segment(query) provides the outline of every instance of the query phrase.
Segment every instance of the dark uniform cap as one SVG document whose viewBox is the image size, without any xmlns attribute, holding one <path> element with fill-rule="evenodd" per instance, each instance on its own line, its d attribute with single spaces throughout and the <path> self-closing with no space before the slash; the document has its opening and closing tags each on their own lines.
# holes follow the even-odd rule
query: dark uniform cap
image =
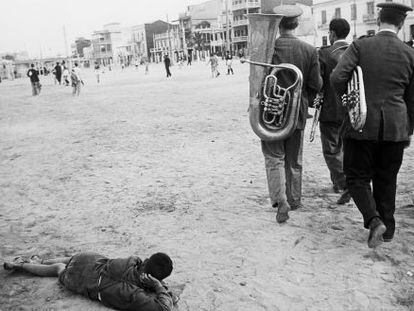
<svg viewBox="0 0 414 311">
<path fill-rule="evenodd" d="M 303 10 L 298 6 L 294 5 L 281 5 L 273 8 L 273 12 L 277 15 L 282 15 L 280 16 L 291 18 L 298 17 L 303 14 Z"/>
<path fill-rule="evenodd" d="M 412 11 L 414 10 L 410 7 L 406 5 L 400 3 L 390 2 L 384 2 L 386 3 L 381 3 L 377 4 L 377 7 L 381 8 L 383 10 L 389 10 L 399 14 L 406 15 L 407 10 L 408 11 Z"/>
</svg>

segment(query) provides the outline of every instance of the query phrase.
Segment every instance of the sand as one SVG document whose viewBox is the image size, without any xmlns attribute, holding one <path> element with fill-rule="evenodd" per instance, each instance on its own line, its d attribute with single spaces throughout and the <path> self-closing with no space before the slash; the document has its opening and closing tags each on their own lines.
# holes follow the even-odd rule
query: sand
<svg viewBox="0 0 414 311">
<path fill-rule="evenodd" d="M 225 76 L 223 61 L 220 78 L 212 79 L 206 63 L 196 63 L 190 67 L 172 67 L 172 78 L 166 80 L 163 65 L 150 65 L 150 74 L 146 76 L 143 68 L 106 72 L 97 85 L 92 71 L 84 70 L 85 84 L 80 97 L 72 97 L 70 88 L 53 85 L 50 77 L 44 78 L 41 97 L 32 97 L 28 79 L 1 82 L 0 87 L 0 262 L 22 255 L 36 254 L 44 258 L 70 255 L 83 251 L 95 251 L 111 257 L 123 257 L 134 254 L 144 258 L 159 250 L 170 254 L 174 261 L 174 272 L 166 281 L 182 297 L 175 310 L 205 311 L 317 310 L 414 310 L 414 146 L 407 149 L 399 176 L 396 214 L 397 228 L 394 240 L 374 250 L 368 249 L 366 242 L 368 231 L 363 228 L 361 215 L 353 203 L 342 206 L 334 204 L 338 196 L 332 192 L 329 174 L 323 159 L 318 133 L 313 143 L 309 143 L 309 121 L 304 145 L 303 209 L 291 212 L 288 223 L 277 225 L 268 197 L 263 158 L 259 141 L 250 128 L 247 111 L 248 99 L 248 66 L 234 62 L 235 76 Z M 0 270 L 0 310 L 107 310 L 99 304 L 72 294 L 60 286 L 55 278 L 39 278 Z"/>
</svg>

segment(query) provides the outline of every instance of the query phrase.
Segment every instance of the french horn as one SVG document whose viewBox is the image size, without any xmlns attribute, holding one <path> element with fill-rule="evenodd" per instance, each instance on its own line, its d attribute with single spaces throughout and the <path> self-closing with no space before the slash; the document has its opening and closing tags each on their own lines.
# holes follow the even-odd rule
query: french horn
<svg viewBox="0 0 414 311">
<path fill-rule="evenodd" d="M 282 16 L 271 14 L 252 13 L 247 15 L 249 23 L 249 40 L 248 52 L 250 59 L 241 61 L 250 63 L 249 90 L 250 88 L 249 113 L 250 125 L 257 136 L 264 141 L 274 141 L 283 140 L 289 137 L 296 128 L 299 112 L 301 100 L 301 93 L 303 80 L 302 73 L 299 68 L 292 64 L 284 63 L 276 65 L 270 64 L 272 60 L 278 27 Z M 282 72 L 287 72 L 294 77 L 292 85 L 282 85 L 279 80 Z"/>
<path fill-rule="evenodd" d="M 354 130 L 361 132 L 365 124 L 367 113 L 367 108 L 365 96 L 365 91 L 363 79 L 363 75 L 361 67 L 357 66 L 353 72 L 350 81 L 348 82 L 347 93 L 342 95 L 342 102 L 343 106 L 347 109 L 351 125 Z"/>
</svg>

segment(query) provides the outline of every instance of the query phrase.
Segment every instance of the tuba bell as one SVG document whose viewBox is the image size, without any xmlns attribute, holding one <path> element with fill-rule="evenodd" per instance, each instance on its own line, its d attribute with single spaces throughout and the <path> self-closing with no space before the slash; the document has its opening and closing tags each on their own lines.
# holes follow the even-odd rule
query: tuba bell
<svg viewBox="0 0 414 311">
<path fill-rule="evenodd" d="M 367 108 L 365 96 L 365 92 L 363 79 L 363 75 L 361 67 L 357 66 L 353 72 L 350 81 L 348 82 L 347 93 L 342 95 L 342 102 L 343 106 L 347 109 L 351 125 L 354 130 L 361 132 L 365 124 L 367 113 Z"/>
<path fill-rule="evenodd" d="M 277 65 L 270 64 L 273 56 L 274 47 L 278 28 L 282 16 L 271 14 L 252 13 L 247 15 L 249 23 L 249 40 L 248 53 L 251 59 L 241 61 L 250 63 L 250 68 L 249 85 L 250 89 L 249 112 L 249 118 L 252 129 L 259 138 L 265 141 L 272 141 L 283 140 L 290 136 L 296 128 L 299 112 L 301 100 L 301 94 L 303 79 L 301 71 L 297 67 L 292 64 L 285 63 Z M 293 77 L 293 82 L 290 86 L 282 85 L 278 81 L 282 72 L 289 72 Z"/>
</svg>

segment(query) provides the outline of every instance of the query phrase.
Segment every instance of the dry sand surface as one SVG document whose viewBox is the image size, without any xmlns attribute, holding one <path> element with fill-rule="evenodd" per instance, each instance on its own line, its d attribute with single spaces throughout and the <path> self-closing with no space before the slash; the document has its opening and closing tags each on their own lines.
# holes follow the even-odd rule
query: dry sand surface
<svg viewBox="0 0 414 311">
<path fill-rule="evenodd" d="M 175 269 L 167 281 L 181 298 L 176 309 L 196 311 L 325 310 L 414 310 L 414 212 L 413 191 L 414 146 L 407 149 L 399 177 L 396 215 L 397 227 L 395 239 L 375 250 L 368 249 L 366 242 L 368 232 L 362 226 L 362 219 L 354 204 L 337 206 L 321 151 L 319 136 L 309 144 L 309 121 L 304 152 L 303 209 L 291 212 L 289 221 L 281 226 L 275 222 L 275 211 L 269 204 L 263 159 L 259 141 L 250 128 L 247 115 L 248 89 L 248 66 L 235 62 L 235 76 L 227 76 L 221 63 L 222 75 L 216 79 L 210 78 L 209 67 L 202 63 L 180 69 L 174 66 L 171 79 L 166 80 L 163 65 L 150 65 L 150 76 L 143 75 L 143 67 L 104 73 L 101 84 L 97 84 L 91 71 L 85 70 L 85 85 L 79 98 L 72 97 L 70 88 L 53 85 L 50 77 L 44 78 L 41 97 L 32 98 L 28 79 L 0 83 L 0 184 L 0 261 L 12 259 L 16 256 L 36 254 L 44 258 L 69 255 L 83 251 L 94 251 L 113 257 L 122 257 L 134 254 L 145 257 L 160 250 L 173 257 Z M 0 310 L 107 310 L 103 306 L 71 293 L 59 286 L 55 278 L 38 278 L 1 270 L 0 275 Z"/>
</svg>

